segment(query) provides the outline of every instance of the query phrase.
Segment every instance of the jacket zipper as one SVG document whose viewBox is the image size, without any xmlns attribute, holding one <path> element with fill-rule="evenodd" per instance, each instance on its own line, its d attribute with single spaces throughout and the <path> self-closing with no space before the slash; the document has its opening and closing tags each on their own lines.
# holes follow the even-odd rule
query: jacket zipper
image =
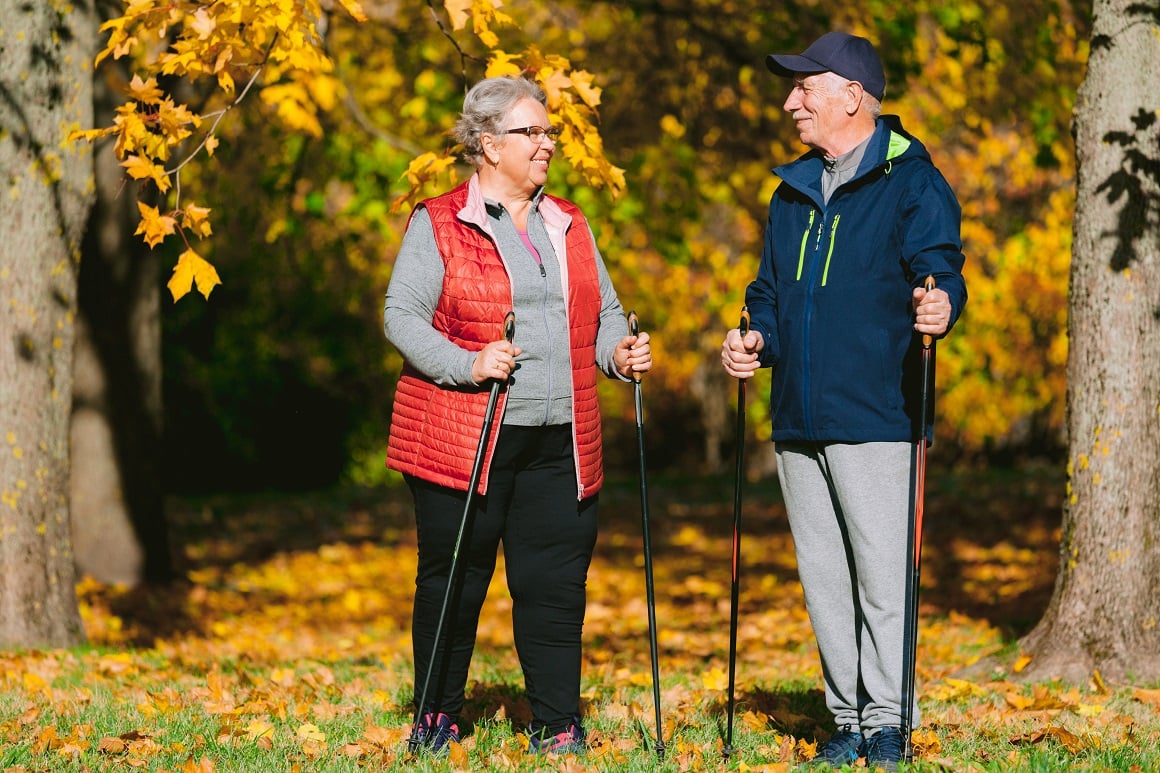
<svg viewBox="0 0 1160 773">
<path fill-rule="evenodd" d="M 815 218 L 816 210 L 811 209 L 809 221 L 802 237 L 799 252 L 799 260 L 795 280 L 800 280 L 801 278 L 804 262 L 804 257 L 809 236 L 811 232 Z"/>
<path fill-rule="evenodd" d="M 828 277 L 828 273 L 831 259 L 835 244 L 837 230 L 840 218 L 840 213 L 834 215 L 835 216 L 831 226 L 829 241 L 822 279 L 821 286 L 826 286 Z"/>
</svg>

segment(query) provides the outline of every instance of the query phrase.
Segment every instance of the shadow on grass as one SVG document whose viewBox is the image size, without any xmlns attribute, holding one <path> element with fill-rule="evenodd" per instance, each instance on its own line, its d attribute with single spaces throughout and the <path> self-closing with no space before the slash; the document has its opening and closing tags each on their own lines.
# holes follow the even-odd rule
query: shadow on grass
<svg viewBox="0 0 1160 773">
<path fill-rule="evenodd" d="M 748 712 L 768 718 L 764 727 L 748 729 L 758 731 L 770 730 L 800 738 L 825 740 L 829 738 L 835 730 L 832 715 L 825 705 L 824 693 L 822 689 L 803 685 L 786 683 L 784 689 L 772 690 L 758 689 L 739 692 L 736 696 L 736 706 L 734 720 L 734 738 L 739 734 L 743 716 Z M 722 739 L 726 737 L 728 716 L 722 715 L 718 721 Z"/>
</svg>

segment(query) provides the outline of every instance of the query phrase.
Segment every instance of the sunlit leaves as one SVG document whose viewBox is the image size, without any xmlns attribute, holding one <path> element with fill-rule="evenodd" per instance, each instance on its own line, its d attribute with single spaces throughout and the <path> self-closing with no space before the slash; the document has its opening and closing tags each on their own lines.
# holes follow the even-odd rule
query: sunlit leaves
<svg viewBox="0 0 1160 773">
<path fill-rule="evenodd" d="M 467 13 L 476 14 L 475 31 L 491 49 L 484 73 L 486 77 L 525 76 L 533 78 L 545 90 L 548 111 L 554 123 L 562 129 L 558 150 L 592 187 L 607 189 L 614 196 L 621 195 L 626 185 L 624 170 L 612 164 L 605 151 L 597 122 L 597 107 L 600 103 L 600 89 L 594 85 L 594 75 L 574 68 L 564 56 L 544 53 L 534 44 L 517 53 L 494 48 L 493 37 L 480 33 L 481 26 L 487 29 L 498 17 L 487 0 L 472 2 L 453 2 L 447 4 L 448 11 L 459 27 L 464 25 Z M 396 211 L 412 203 L 437 182 L 446 182 L 442 175 L 455 160 L 450 154 L 445 163 L 438 163 L 431 153 L 423 153 L 413 161 L 404 176 L 410 187 L 393 201 L 392 210 Z"/>
<path fill-rule="evenodd" d="M 207 3 L 184 0 L 158 4 L 145 0 L 128 0 L 123 16 L 112 18 L 101 27 L 109 36 L 97 59 L 133 57 L 134 77 L 112 127 L 73 133 L 74 138 L 93 140 L 110 134 L 116 137 L 115 151 L 131 178 L 155 186 L 159 194 L 180 195 L 180 170 L 202 152 L 211 157 L 220 140 L 217 132 L 222 118 L 254 90 L 260 103 L 287 130 L 318 138 L 324 134 L 322 115 L 334 109 L 345 96 L 345 87 L 336 76 L 320 31 L 331 23 L 317 0 L 215 0 Z M 624 188 L 623 172 L 606 160 L 594 119 L 600 95 L 590 74 L 573 69 L 566 58 L 545 56 L 533 47 L 512 55 L 500 49 L 500 31 L 519 31 L 516 21 L 492 0 L 450 0 L 445 6 L 452 32 L 468 31 L 481 44 L 491 60 L 490 73 L 541 75 L 551 94 L 551 110 L 560 107 L 567 133 L 561 144 L 565 154 L 592 185 L 607 187 L 615 193 Z M 404 176 L 410 188 L 394 200 L 394 210 L 409 204 L 449 171 L 454 161 L 433 160 L 420 152 Z M 170 212 L 155 217 L 138 229 L 152 248 L 177 231 L 186 239 L 205 237 L 211 230 L 205 218 L 198 221 L 199 230 L 188 233 L 178 200 Z M 176 76 L 198 85 L 208 97 L 206 112 L 197 116 L 158 86 L 158 76 Z M 340 7 L 355 21 L 365 20 L 368 14 L 357 0 L 341 0 Z M 417 96 L 414 104 L 424 121 L 441 118 L 427 113 L 444 109 Z M 198 275 L 179 267 L 175 286 L 184 288 Z"/>
<path fill-rule="evenodd" d="M 157 208 L 138 202 L 141 219 L 136 230 L 137 235 L 144 235 L 145 242 L 152 247 L 164 240 L 166 236 L 174 233 L 177 223 L 176 218 L 169 215 L 161 215 Z"/>
<path fill-rule="evenodd" d="M 192 249 L 187 249 L 180 256 L 167 285 L 175 301 L 187 294 L 195 284 L 199 292 L 207 299 L 215 286 L 221 283 L 220 279 L 214 267 Z"/>
<path fill-rule="evenodd" d="M 245 96 L 245 92 L 212 114 L 213 122 L 192 151 L 184 146 L 202 126 L 203 117 L 177 102 L 158 85 L 158 76 L 179 76 L 193 83 L 205 79 L 218 92 L 210 102 L 232 99 L 239 78 L 248 87 L 257 84 L 261 100 L 286 127 L 318 137 L 322 132 L 317 113 L 335 106 L 340 88 L 330 73 L 334 67 L 323 50 L 317 26 L 323 11 L 316 0 L 268 0 L 193 2 L 188 0 L 156 4 L 147 0 L 128 0 L 123 14 L 101 25 L 109 37 L 96 60 L 134 56 L 134 76 L 126 88 L 127 102 L 118 109 L 113 127 L 74 133 L 73 138 L 93 140 L 110 134 L 116 136 L 115 151 L 131 179 L 151 183 L 161 195 L 179 188 L 181 168 L 203 150 L 211 157 L 219 141 L 215 133 L 221 118 Z M 142 208 L 142 222 L 137 231 L 152 248 L 177 230 L 191 229 L 184 237 L 204 238 L 211 233 L 207 208 L 187 204 L 164 215 Z M 191 249 L 182 256 L 169 287 L 177 299 L 195 283 L 206 296 L 219 281 L 211 265 Z M 357 0 L 343 0 L 342 7 L 356 20 L 366 16 Z M 187 155 L 174 166 L 166 166 L 182 148 Z"/>
</svg>

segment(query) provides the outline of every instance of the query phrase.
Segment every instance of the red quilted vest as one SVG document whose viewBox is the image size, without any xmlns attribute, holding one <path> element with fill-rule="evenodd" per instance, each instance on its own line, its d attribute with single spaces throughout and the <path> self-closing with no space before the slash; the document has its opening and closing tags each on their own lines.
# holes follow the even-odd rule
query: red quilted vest
<svg viewBox="0 0 1160 773">
<path fill-rule="evenodd" d="M 479 226 L 462 220 L 473 213 L 485 223 L 482 198 L 473 187 L 474 178 L 448 193 L 423 202 L 431 218 L 435 237 L 445 268 L 442 292 L 434 314 L 433 326 L 453 342 L 473 352 L 502 337 L 502 320 L 512 305 L 509 274 L 491 238 Z M 395 394 L 386 467 L 447 487 L 466 491 L 483 424 L 489 393 L 485 388 L 442 388 L 405 363 Z M 544 196 L 539 207 L 558 255 L 564 258 L 563 274 L 570 328 L 573 393 L 573 427 L 578 477 L 578 499 L 595 494 L 603 484 L 600 413 L 596 389 L 595 345 L 601 301 L 592 235 L 579 208 L 563 199 Z M 487 493 L 489 468 L 503 414 L 506 392 L 501 390 L 494 423 L 487 443 L 478 492 Z"/>
</svg>

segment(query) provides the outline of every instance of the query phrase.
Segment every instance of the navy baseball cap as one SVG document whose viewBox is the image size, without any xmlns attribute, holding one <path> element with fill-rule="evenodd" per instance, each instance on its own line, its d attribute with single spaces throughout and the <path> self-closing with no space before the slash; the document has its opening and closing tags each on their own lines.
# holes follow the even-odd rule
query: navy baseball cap
<svg viewBox="0 0 1160 773">
<path fill-rule="evenodd" d="M 824 33 L 801 54 L 771 54 L 766 57 L 766 65 L 776 76 L 791 77 L 797 73 L 810 74 L 831 71 L 849 80 L 859 82 L 867 92 L 881 101 L 884 97 L 886 81 L 881 60 L 872 43 L 866 38 L 835 31 Z"/>
</svg>

